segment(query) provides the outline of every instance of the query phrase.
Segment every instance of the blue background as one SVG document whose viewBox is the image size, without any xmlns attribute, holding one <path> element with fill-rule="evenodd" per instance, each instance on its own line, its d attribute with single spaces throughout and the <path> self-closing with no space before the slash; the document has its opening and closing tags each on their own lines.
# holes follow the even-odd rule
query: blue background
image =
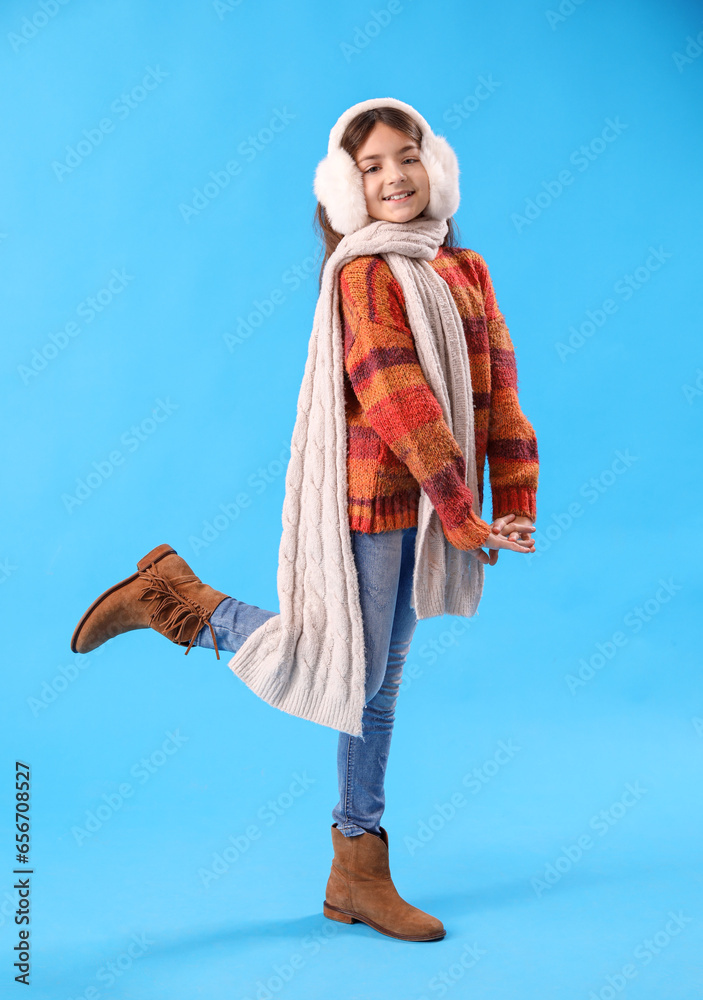
<svg viewBox="0 0 703 1000">
<path fill-rule="evenodd" d="M 13 761 L 28 759 L 33 772 L 33 997 L 151 998 L 332 997 L 348 1000 L 431 997 L 699 999 L 703 878 L 700 856 L 703 696 L 700 685 L 699 442 L 703 397 L 700 271 L 703 44 L 701 4 L 585 0 L 581 4 L 505 3 L 283 3 L 57 4 L 10 0 L 1 10 L 3 175 L 0 216 L 5 344 L 2 384 L 5 484 L 0 548 L 4 631 L 1 923 L 2 989 L 12 996 Z M 318 288 L 312 176 L 337 115 L 357 101 L 388 94 L 413 104 L 457 150 L 462 172 L 461 243 L 484 255 L 515 344 L 522 406 L 537 432 L 541 463 L 535 556 L 500 554 L 476 618 L 420 622 L 407 665 L 387 781 L 391 866 L 400 894 L 443 920 L 449 932 L 439 944 L 410 944 L 323 919 L 321 909 L 331 856 L 330 813 L 336 799 L 336 732 L 276 711 L 253 695 L 210 650 L 183 653 L 152 631 L 127 634 L 85 658 L 70 654 L 69 635 L 86 606 L 161 541 L 174 545 L 206 582 L 243 600 L 277 610 L 276 574 L 285 463 Z M 193 214 L 184 209 L 232 159 L 240 169 Z M 238 842 L 242 851 L 208 882 L 215 856 Z M 87 300 L 107 288 L 115 270 L 123 279 L 91 317 Z M 83 836 L 89 814 L 109 801 L 97 829 Z M 206 530 L 239 493 L 248 503 Z M 470 969 L 458 963 L 469 945 L 481 956 Z M 168 419 L 149 423 L 159 399 L 167 404 Z M 297 773 L 308 787 L 297 798 L 287 792 Z M 609 142 L 599 139 L 609 119 L 621 123 Z M 232 342 L 240 321 L 253 316 L 248 334 Z M 179 749 L 163 753 L 168 732 L 178 735 Z M 89 150 L 61 169 L 82 139 Z M 80 504 L 69 500 L 93 472 Z M 262 133 L 276 114 L 286 127 Z"/>
</svg>

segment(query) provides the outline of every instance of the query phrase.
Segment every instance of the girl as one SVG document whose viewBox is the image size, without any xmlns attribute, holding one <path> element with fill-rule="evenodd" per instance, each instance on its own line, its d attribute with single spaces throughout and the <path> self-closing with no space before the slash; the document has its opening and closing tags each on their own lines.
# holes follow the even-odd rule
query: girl
<svg viewBox="0 0 703 1000">
<path fill-rule="evenodd" d="M 339 798 L 332 811 L 333 860 L 322 911 L 328 918 L 347 923 L 362 921 L 386 935 L 410 941 L 434 940 L 446 934 L 441 921 L 404 901 L 390 879 L 387 831 L 380 824 L 385 805 L 384 780 L 402 671 L 418 619 L 441 614 L 474 614 L 482 589 L 484 565 L 495 565 L 500 548 L 522 554 L 534 551 L 538 455 L 534 429 L 519 408 L 514 349 L 482 256 L 457 244 L 452 216 L 459 204 L 458 165 L 452 149 L 413 107 L 394 98 L 363 101 L 344 112 L 330 133 L 328 154 L 315 171 L 316 226 L 325 243 L 320 290 L 287 473 L 279 572 L 279 614 L 237 600 L 204 584 L 169 545 L 160 545 L 137 562 L 137 572 L 102 593 L 81 618 L 70 641 L 73 652 L 86 653 L 122 632 L 149 626 L 179 645 L 232 651 L 231 667 L 256 693 L 281 709 L 339 729 L 337 758 Z M 493 522 L 481 520 L 485 458 L 489 460 Z"/>
</svg>

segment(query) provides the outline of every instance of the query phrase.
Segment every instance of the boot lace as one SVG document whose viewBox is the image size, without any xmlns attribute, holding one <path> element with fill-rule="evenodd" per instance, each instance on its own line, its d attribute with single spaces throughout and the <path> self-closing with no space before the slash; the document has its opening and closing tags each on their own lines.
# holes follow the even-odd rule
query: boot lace
<svg viewBox="0 0 703 1000">
<path fill-rule="evenodd" d="M 210 630 L 217 658 L 220 659 L 216 636 L 210 621 L 210 614 L 206 608 L 177 591 L 166 578 L 161 576 L 152 566 L 138 571 L 144 582 L 144 587 L 139 599 L 146 601 L 157 601 L 148 623 L 154 628 L 158 623 L 158 629 L 172 641 L 182 645 L 188 623 L 194 620 L 193 625 L 194 629 L 185 654 L 187 655 L 202 627 L 207 625 Z"/>
</svg>

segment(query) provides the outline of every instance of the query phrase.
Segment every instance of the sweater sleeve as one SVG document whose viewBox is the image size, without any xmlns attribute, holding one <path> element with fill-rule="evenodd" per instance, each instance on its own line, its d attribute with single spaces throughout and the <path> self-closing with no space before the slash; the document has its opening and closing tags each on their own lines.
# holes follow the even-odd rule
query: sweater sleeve
<svg viewBox="0 0 703 1000">
<path fill-rule="evenodd" d="M 491 392 L 487 448 L 492 498 L 492 520 L 509 513 L 536 518 L 536 492 L 538 483 L 539 461 L 536 437 L 532 425 L 522 412 L 518 398 L 518 383 L 514 347 L 504 318 L 499 308 L 488 268 L 484 260 L 479 256 L 478 260 L 490 348 Z"/>
<path fill-rule="evenodd" d="M 490 533 L 490 526 L 472 511 L 473 493 L 465 483 L 465 459 L 443 416 L 441 408 L 423 375 L 407 319 L 402 289 L 381 257 L 358 257 L 344 266 L 340 274 L 340 298 L 344 332 L 345 367 L 355 394 L 370 425 L 408 469 L 428 496 L 440 519 L 446 539 L 458 549 L 471 550 L 484 544 Z"/>
</svg>

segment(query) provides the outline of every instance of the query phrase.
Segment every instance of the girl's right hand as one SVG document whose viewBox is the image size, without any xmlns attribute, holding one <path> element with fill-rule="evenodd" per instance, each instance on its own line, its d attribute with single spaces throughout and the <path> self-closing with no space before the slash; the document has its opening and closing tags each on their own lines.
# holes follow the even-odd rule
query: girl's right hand
<svg viewBox="0 0 703 1000">
<path fill-rule="evenodd" d="M 522 538 L 515 540 L 511 540 L 506 536 L 499 532 L 491 531 L 483 546 L 474 550 L 479 561 L 491 565 L 495 565 L 498 557 L 498 552 L 501 548 L 521 553 L 535 553 L 535 547 L 533 537 Z M 491 549 L 490 554 L 484 551 L 485 548 Z"/>
</svg>

